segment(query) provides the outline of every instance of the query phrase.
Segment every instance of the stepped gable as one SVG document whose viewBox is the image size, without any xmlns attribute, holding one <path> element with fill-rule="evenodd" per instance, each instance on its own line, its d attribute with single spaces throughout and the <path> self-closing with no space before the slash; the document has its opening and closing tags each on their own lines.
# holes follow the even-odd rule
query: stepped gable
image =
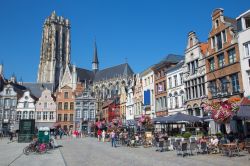
<svg viewBox="0 0 250 166">
<path fill-rule="evenodd" d="M 95 75 L 94 82 L 97 82 L 110 79 L 118 77 L 131 76 L 134 74 L 134 73 L 130 66 L 126 63 L 123 64 L 122 64 L 115 66 L 111 67 L 98 71 L 97 72 Z"/>
</svg>

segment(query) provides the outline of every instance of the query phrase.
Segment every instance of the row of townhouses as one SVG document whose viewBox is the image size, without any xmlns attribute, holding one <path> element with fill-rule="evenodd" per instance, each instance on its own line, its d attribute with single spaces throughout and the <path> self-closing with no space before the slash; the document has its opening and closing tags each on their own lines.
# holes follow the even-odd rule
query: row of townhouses
<svg viewBox="0 0 250 166">
<path fill-rule="evenodd" d="M 189 32 L 186 39 L 187 43 L 183 55 L 169 54 L 157 63 L 144 70 L 143 72 L 135 74 L 128 63 L 118 65 L 100 70 L 96 42 L 94 45 L 94 51 L 92 65 L 92 70 L 76 67 L 70 63 L 71 50 L 70 35 L 70 30 L 71 26 L 69 20 L 57 15 L 54 11 L 44 22 L 40 60 L 37 79 L 37 83 L 33 83 L 17 82 L 14 76 L 8 80 L 4 78 L 3 65 L 0 66 L 0 126 L 5 132 L 11 128 L 16 128 L 20 119 L 36 119 L 36 126 L 60 126 L 66 130 L 71 128 L 79 130 L 90 131 L 94 126 L 96 121 L 104 121 L 108 122 L 120 121 L 123 125 L 136 124 L 140 116 L 149 116 L 152 118 L 171 115 L 180 112 L 196 116 L 203 117 L 208 116 L 202 107 L 203 103 L 208 103 L 221 98 L 226 99 L 234 96 L 240 98 L 250 96 L 250 9 L 236 18 L 231 18 L 223 15 L 223 9 L 215 9 L 212 13 L 211 31 L 208 34 L 208 40 L 203 42 L 199 41 L 198 37 L 194 31 Z"/>
</svg>

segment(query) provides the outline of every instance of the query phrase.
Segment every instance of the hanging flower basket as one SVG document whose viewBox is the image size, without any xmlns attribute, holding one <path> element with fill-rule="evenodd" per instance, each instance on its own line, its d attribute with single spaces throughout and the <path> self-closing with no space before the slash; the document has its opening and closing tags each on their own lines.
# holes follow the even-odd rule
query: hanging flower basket
<svg viewBox="0 0 250 166">
<path fill-rule="evenodd" d="M 225 123 L 229 122 L 232 116 L 239 110 L 240 102 L 240 98 L 239 98 L 233 97 L 235 98 L 231 98 L 225 101 L 213 102 L 210 104 L 207 103 L 203 104 L 203 105 L 205 112 L 209 113 L 211 114 L 211 118 L 218 123 Z"/>
</svg>

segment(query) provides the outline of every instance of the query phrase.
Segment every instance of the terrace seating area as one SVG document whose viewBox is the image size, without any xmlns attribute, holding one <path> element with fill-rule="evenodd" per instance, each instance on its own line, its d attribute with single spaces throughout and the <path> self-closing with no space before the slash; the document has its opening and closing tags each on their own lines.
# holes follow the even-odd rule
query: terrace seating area
<svg viewBox="0 0 250 166">
<path fill-rule="evenodd" d="M 243 155 L 247 155 L 247 151 L 248 152 L 250 156 L 250 139 L 244 139 L 246 140 L 240 142 L 236 139 L 231 142 L 228 139 L 227 142 L 223 142 L 222 137 L 220 140 L 215 136 L 211 136 L 213 137 L 203 137 L 198 139 L 197 137 L 192 137 L 188 139 L 180 138 L 167 138 L 169 139 L 163 141 L 159 141 L 156 148 L 156 151 L 163 152 L 171 150 L 176 151 L 177 156 L 181 156 L 183 157 L 187 156 L 204 155 L 212 155 L 212 154 L 230 157 L 239 157 Z"/>
</svg>

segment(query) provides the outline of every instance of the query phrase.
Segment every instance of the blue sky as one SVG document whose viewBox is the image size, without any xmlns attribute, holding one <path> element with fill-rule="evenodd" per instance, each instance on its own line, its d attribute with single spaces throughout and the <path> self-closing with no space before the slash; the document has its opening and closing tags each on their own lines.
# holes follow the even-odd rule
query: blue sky
<svg viewBox="0 0 250 166">
<path fill-rule="evenodd" d="M 79 67 L 91 69 L 91 64 L 93 52 L 94 38 L 96 38 L 98 49 L 98 53 L 101 69 L 119 64 L 124 63 L 126 57 L 134 72 L 140 72 L 159 61 L 167 54 L 172 53 L 183 55 L 186 45 L 187 33 L 192 30 L 196 32 L 201 41 L 206 41 L 211 27 L 211 13 L 216 8 L 224 8 L 224 15 L 234 18 L 250 8 L 250 3 L 246 0 L 238 0 L 233 3 L 227 0 L 209 0 L 205 1 L 191 0 L 187 1 L 183 0 L 176 1 L 158 0 L 83 0 L 79 1 L 53 0 L 0 0 L 0 62 L 4 62 L 4 73 L 6 78 L 9 78 L 14 72 L 18 79 L 22 78 L 26 82 L 35 82 L 36 80 L 39 61 L 43 21 L 49 16 L 54 9 L 57 15 L 59 15 L 69 19 L 71 23 L 71 62 Z"/>
</svg>

